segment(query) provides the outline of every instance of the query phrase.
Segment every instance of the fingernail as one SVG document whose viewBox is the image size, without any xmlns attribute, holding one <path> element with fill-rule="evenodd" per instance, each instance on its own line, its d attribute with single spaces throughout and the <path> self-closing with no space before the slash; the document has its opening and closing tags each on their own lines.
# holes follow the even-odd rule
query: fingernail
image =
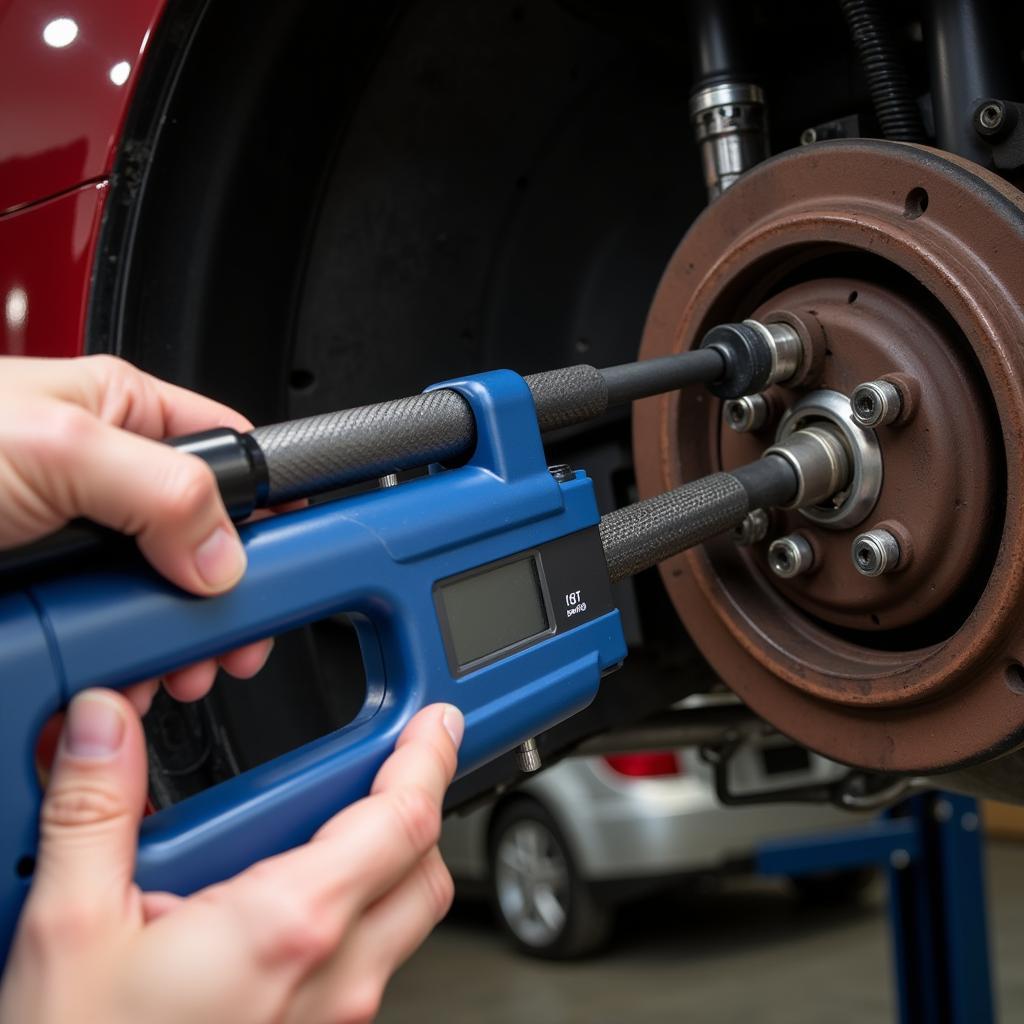
<svg viewBox="0 0 1024 1024">
<path fill-rule="evenodd" d="M 453 705 L 447 705 L 443 715 L 442 722 L 452 741 L 457 750 L 460 745 L 463 737 L 464 729 L 464 717 L 461 711 Z"/>
<path fill-rule="evenodd" d="M 85 692 L 76 696 L 69 705 L 64 728 L 64 743 L 66 752 L 77 758 L 104 759 L 113 756 L 121 746 L 124 737 L 125 725 L 120 707 L 111 699 L 102 695 Z"/>
<path fill-rule="evenodd" d="M 197 570 L 205 582 L 213 589 L 219 591 L 226 589 L 239 580 L 245 570 L 246 558 L 240 542 L 235 534 L 222 526 L 218 526 L 196 549 L 194 557 Z"/>
</svg>

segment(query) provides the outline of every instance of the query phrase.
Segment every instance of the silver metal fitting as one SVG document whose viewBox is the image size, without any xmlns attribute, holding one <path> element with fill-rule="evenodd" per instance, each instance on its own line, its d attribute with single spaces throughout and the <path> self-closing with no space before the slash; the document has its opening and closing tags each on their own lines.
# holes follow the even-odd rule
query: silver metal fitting
<svg viewBox="0 0 1024 1024">
<path fill-rule="evenodd" d="M 382 488 L 390 488 L 398 486 L 399 480 L 396 473 L 388 473 L 378 478 L 378 485 Z"/>
<path fill-rule="evenodd" d="M 814 553 L 809 541 L 798 532 L 774 540 L 769 547 L 768 556 L 769 565 L 774 573 L 781 578 L 793 578 L 809 571 L 814 565 Z"/>
<path fill-rule="evenodd" d="M 770 351 L 772 363 L 767 386 L 788 381 L 797 373 L 801 366 L 803 358 L 803 346 L 798 334 L 790 325 L 783 323 L 763 323 L 753 320 L 745 320 L 743 323 L 757 330 L 767 343 Z"/>
<path fill-rule="evenodd" d="M 876 528 L 858 535 L 852 544 L 851 555 L 853 563 L 858 572 L 867 577 L 876 577 L 892 571 L 898 568 L 901 556 L 899 540 L 888 530 Z"/>
<path fill-rule="evenodd" d="M 768 157 L 767 126 L 763 91 L 757 84 L 736 82 L 722 82 L 697 91 L 690 100 L 690 115 L 701 157 L 709 201 L 714 199 L 729 187 L 747 170 Z"/>
<path fill-rule="evenodd" d="M 519 770 L 524 773 L 532 773 L 538 771 L 542 766 L 541 759 L 536 739 L 531 737 L 519 745 L 516 749 L 516 759 Z"/>
<path fill-rule="evenodd" d="M 838 431 L 828 423 L 820 422 L 802 428 L 766 450 L 764 456 L 774 455 L 785 459 L 794 470 L 798 483 L 797 494 L 787 508 L 802 508 L 818 505 L 848 488 L 851 476 L 850 455 Z"/>
<path fill-rule="evenodd" d="M 739 525 L 733 530 L 733 537 L 736 543 L 743 546 L 748 546 L 760 542 L 766 537 L 770 522 L 768 514 L 764 509 L 754 509 L 746 515 Z"/>
<path fill-rule="evenodd" d="M 881 379 L 860 384 L 853 392 L 851 398 L 852 417 L 862 427 L 871 428 L 891 424 L 898 419 L 902 411 L 902 397 L 898 388 L 887 380 Z"/>
<path fill-rule="evenodd" d="M 841 393 L 829 390 L 820 390 L 809 393 L 799 400 L 783 415 L 776 430 L 776 446 L 780 446 L 791 436 L 812 426 L 829 428 L 841 440 L 849 461 L 848 482 L 821 504 L 806 503 L 800 507 L 801 515 L 821 526 L 832 529 L 846 529 L 864 521 L 876 505 L 883 481 L 883 467 L 880 445 L 874 432 L 863 428 L 854 420 L 849 399 Z"/>
<path fill-rule="evenodd" d="M 767 421 L 769 410 L 769 405 L 763 395 L 755 394 L 725 401 L 723 405 L 723 417 L 728 426 L 736 432 L 750 432 L 761 428 Z"/>
</svg>

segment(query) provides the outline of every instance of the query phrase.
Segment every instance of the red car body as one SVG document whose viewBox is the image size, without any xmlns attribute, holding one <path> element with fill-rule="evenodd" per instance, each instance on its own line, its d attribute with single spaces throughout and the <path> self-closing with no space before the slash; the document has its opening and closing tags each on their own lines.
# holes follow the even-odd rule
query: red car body
<svg viewBox="0 0 1024 1024">
<path fill-rule="evenodd" d="M 85 326 L 94 259 L 116 153 L 139 70 L 166 4 L 159 0 L 0 0 L 0 353 L 69 356 L 83 352 Z"/>
</svg>

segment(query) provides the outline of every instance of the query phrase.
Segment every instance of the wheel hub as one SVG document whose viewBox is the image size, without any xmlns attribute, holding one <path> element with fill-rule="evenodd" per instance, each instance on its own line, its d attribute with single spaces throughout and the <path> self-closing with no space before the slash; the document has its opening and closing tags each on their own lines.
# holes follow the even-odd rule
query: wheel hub
<svg viewBox="0 0 1024 1024">
<path fill-rule="evenodd" d="M 648 358 L 693 348 L 714 323 L 746 319 L 788 323 L 800 333 L 806 355 L 802 380 L 767 393 L 769 413 L 758 430 L 735 431 L 723 419 L 721 403 L 695 391 L 638 402 L 634 420 L 637 476 L 644 497 L 755 458 L 778 437 L 819 420 L 841 431 L 856 468 L 851 488 L 827 507 L 773 512 L 765 539 L 745 547 L 724 538 L 664 562 L 661 573 L 679 615 L 714 668 L 752 707 L 787 734 L 840 761 L 880 770 L 939 771 L 983 760 L 1017 745 L 1024 736 L 1024 616 L 1024 525 L 1013 513 L 1022 483 L 1018 453 L 1024 434 L 1024 350 L 1024 283 L 1018 270 L 1024 235 L 1020 193 L 971 163 L 920 147 L 871 141 L 833 143 L 785 154 L 757 167 L 706 210 L 673 256 L 654 300 L 641 351 Z M 897 386 L 905 405 L 896 421 L 871 429 L 851 417 L 850 397 L 859 384 L 880 379 Z M 814 549 L 812 569 L 786 578 L 771 569 L 768 551 L 773 539 L 798 534 Z M 861 533 L 900 539 L 897 570 L 867 576 L 855 565 Z"/>
</svg>

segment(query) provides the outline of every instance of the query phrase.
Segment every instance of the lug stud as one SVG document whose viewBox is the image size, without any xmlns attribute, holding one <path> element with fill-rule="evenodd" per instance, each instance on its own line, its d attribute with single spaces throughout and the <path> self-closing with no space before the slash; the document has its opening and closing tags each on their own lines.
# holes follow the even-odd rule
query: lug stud
<svg viewBox="0 0 1024 1024">
<path fill-rule="evenodd" d="M 750 546 L 763 540 L 767 535 L 769 524 L 769 515 L 764 509 L 755 509 L 748 513 L 739 525 L 733 530 L 733 537 L 736 543 L 743 546 Z"/>
<path fill-rule="evenodd" d="M 856 536 L 851 548 L 851 555 L 853 563 L 858 572 L 867 577 L 876 577 L 895 570 L 899 566 L 901 551 L 898 539 L 888 530 L 877 528 Z"/>
<path fill-rule="evenodd" d="M 723 414 L 725 421 L 731 429 L 737 432 L 748 432 L 760 429 L 767 421 L 769 410 L 768 402 L 762 394 L 756 394 L 728 400 L 723 405 Z"/>
<path fill-rule="evenodd" d="M 900 417 L 902 410 L 902 398 L 899 390 L 887 380 L 881 379 L 860 384 L 853 392 L 851 399 L 852 418 L 862 427 L 870 428 L 892 424 Z"/>
<path fill-rule="evenodd" d="M 769 564 L 773 572 L 781 578 L 792 578 L 808 572 L 814 566 L 814 551 L 808 540 L 798 532 L 774 540 L 769 547 L 768 556 Z"/>
</svg>

